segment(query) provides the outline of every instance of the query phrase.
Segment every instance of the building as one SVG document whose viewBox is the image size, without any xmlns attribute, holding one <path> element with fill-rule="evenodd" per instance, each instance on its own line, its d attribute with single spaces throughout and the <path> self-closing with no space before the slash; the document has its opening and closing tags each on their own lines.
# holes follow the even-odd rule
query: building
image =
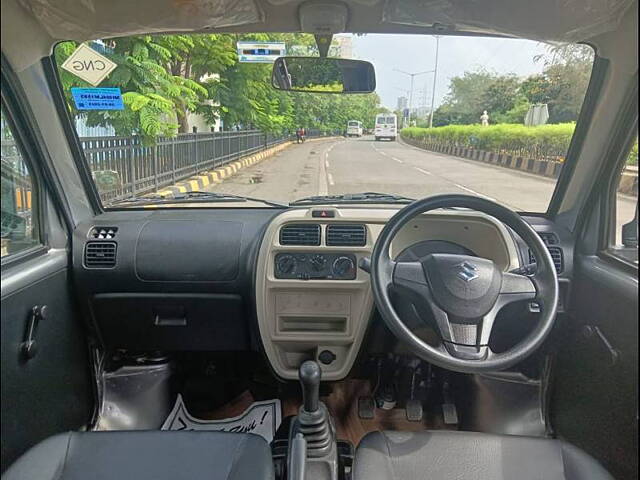
<svg viewBox="0 0 640 480">
<path fill-rule="evenodd" d="M 408 108 L 408 101 L 407 97 L 401 96 L 402 97 L 398 97 L 397 102 L 396 110 L 399 111 L 404 111 L 404 109 Z"/>
<path fill-rule="evenodd" d="M 202 133 L 220 131 L 223 129 L 222 121 L 218 118 L 214 124 L 210 124 L 204 116 L 196 113 L 188 112 L 187 117 L 187 123 L 189 126 L 189 132 L 195 133 L 197 132 Z M 219 81 L 220 77 L 219 74 L 211 74 L 209 75 L 205 75 L 200 78 L 200 83 L 206 83 L 210 81 Z M 212 100 L 208 99 L 203 101 L 203 105 L 218 106 Z"/>
<path fill-rule="evenodd" d="M 414 118 L 421 119 L 425 119 L 429 117 L 430 113 L 430 107 L 425 106 L 421 106 L 413 109 L 412 116 Z"/>
</svg>

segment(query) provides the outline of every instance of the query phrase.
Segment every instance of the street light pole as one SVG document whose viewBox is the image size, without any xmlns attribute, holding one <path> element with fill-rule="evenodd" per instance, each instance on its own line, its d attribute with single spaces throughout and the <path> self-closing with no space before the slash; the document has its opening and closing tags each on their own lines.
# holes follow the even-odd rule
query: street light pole
<svg viewBox="0 0 640 480">
<path fill-rule="evenodd" d="M 411 126 L 412 103 L 413 96 L 413 92 L 414 78 L 417 76 L 433 72 L 432 70 L 428 71 L 418 72 L 412 73 L 408 72 L 398 69 L 393 69 L 400 73 L 410 76 L 411 80 L 410 88 L 409 103 L 409 126 Z"/>
<path fill-rule="evenodd" d="M 438 64 L 439 46 L 439 42 L 440 36 L 434 36 L 436 39 L 436 50 L 435 63 L 435 67 L 433 71 L 434 75 L 432 91 L 431 108 L 430 115 L 429 128 L 433 128 L 433 123 L 435 95 L 436 84 Z"/>
</svg>

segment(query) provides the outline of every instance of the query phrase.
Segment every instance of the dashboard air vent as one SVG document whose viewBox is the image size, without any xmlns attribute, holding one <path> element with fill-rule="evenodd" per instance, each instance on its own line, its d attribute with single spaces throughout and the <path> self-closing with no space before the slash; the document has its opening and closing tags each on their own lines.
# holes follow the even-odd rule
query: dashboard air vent
<svg viewBox="0 0 640 480">
<path fill-rule="evenodd" d="M 556 234 L 548 232 L 544 232 L 538 234 L 542 239 L 544 243 L 548 246 L 556 245 L 560 242 Z"/>
<path fill-rule="evenodd" d="M 328 225 L 326 235 L 326 244 L 329 246 L 366 246 L 366 229 L 365 225 L 347 225 L 335 224 L 333 225 Z"/>
<path fill-rule="evenodd" d="M 105 227 L 97 226 L 92 228 L 89 234 L 89 237 L 95 239 L 108 239 L 106 240 L 114 239 L 118 230 L 118 227 Z"/>
<path fill-rule="evenodd" d="M 116 264 L 116 260 L 117 244 L 114 242 L 95 241 L 86 243 L 85 250 L 84 262 L 86 268 L 113 268 Z"/>
<path fill-rule="evenodd" d="M 558 274 L 562 272 L 564 267 L 563 262 L 563 254 L 561 249 L 557 247 L 547 247 L 550 253 L 554 263 L 556 270 Z M 529 249 L 529 259 L 530 263 L 536 263 L 535 257 L 532 251 Z"/>
<path fill-rule="evenodd" d="M 319 224 L 289 224 L 282 227 L 280 231 L 280 245 L 320 246 L 321 229 Z"/>
</svg>

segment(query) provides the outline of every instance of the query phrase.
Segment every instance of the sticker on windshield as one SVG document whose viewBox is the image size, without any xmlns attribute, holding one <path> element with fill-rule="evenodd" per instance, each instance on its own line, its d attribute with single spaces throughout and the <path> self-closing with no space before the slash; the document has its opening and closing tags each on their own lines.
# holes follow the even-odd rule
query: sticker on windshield
<svg viewBox="0 0 640 480">
<path fill-rule="evenodd" d="M 92 85 L 96 86 L 106 78 L 118 65 L 85 44 L 81 44 L 60 67 L 64 69 L 84 80 Z"/>
<path fill-rule="evenodd" d="M 120 88 L 84 88 L 72 87 L 71 92 L 77 110 L 124 110 L 124 106 Z"/>
</svg>

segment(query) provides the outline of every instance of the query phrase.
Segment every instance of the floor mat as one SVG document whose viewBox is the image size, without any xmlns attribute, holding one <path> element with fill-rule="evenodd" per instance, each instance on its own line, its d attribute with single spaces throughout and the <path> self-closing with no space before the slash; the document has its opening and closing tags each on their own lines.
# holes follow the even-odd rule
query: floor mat
<svg viewBox="0 0 640 480">
<path fill-rule="evenodd" d="M 235 417 L 216 420 L 207 420 L 194 417 L 188 412 L 181 395 L 178 395 L 174 407 L 162 426 L 161 430 L 197 430 L 220 431 L 257 434 L 263 437 L 267 442 L 271 442 L 281 422 L 281 405 L 279 399 L 256 402 L 252 403 L 243 413 Z"/>
</svg>

